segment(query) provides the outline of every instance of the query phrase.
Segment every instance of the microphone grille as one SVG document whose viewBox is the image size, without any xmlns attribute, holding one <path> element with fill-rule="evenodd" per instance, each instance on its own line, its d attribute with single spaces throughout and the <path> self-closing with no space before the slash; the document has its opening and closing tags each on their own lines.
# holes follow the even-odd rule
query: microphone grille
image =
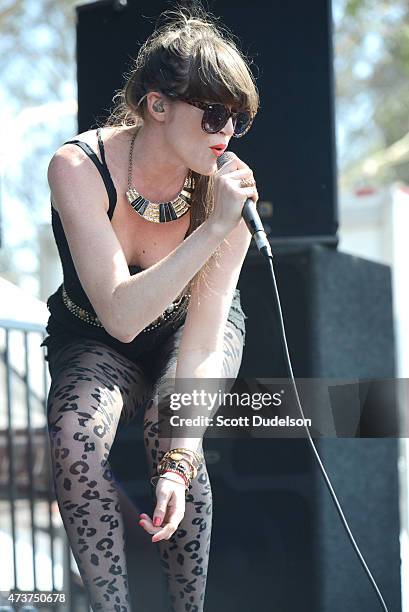
<svg viewBox="0 0 409 612">
<path fill-rule="evenodd" d="M 217 163 L 218 169 L 219 169 L 228 162 L 235 157 L 235 154 L 229 151 L 225 151 L 222 155 L 217 158 Z"/>
</svg>

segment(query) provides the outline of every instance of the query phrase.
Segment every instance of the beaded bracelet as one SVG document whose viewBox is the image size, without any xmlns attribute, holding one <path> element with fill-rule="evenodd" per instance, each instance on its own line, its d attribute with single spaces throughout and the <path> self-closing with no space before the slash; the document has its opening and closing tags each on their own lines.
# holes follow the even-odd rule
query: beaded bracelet
<svg viewBox="0 0 409 612">
<path fill-rule="evenodd" d="M 189 460 L 193 457 L 194 461 L 196 462 L 196 466 L 192 466 L 197 475 L 197 470 L 203 462 L 203 456 L 196 452 L 190 449 L 180 448 L 176 448 L 170 450 L 165 453 L 160 463 L 164 462 L 170 459 L 173 460 L 180 461 L 184 459 L 187 462 L 192 465 L 192 462 Z M 188 459 L 182 455 L 188 455 L 190 459 Z"/>
<path fill-rule="evenodd" d="M 163 475 L 169 472 L 170 473 L 174 473 L 179 475 L 182 476 L 186 486 L 187 488 L 190 484 L 190 479 L 189 479 L 182 473 L 178 470 L 167 469 L 162 475 Z"/>
<path fill-rule="evenodd" d="M 163 473 L 168 469 L 177 469 L 181 471 L 192 480 L 194 478 L 197 476 L 197 470 L 188 459 L 183 459 L 178 461 L 173 459 L 171 460 L 162 460 L 158 465 L 157 471 L 159 475 Z M 186 461 L 188 463 L 188 467 L 183 465 L 182 461 Z M 186 473 L 189 472 L 189 474 Z"/>
<path fill-rule="evenodd" d="M 186 482 L 186 484 L 190 484 L 192 482 L 193 478 L 191 478 L 190 474 L 187 474 L 187 471 L 185 467 L 181 465 L 172 466 L 168 464 L 158 473 L 161 477 L 162 474 L 166 474 L 166 472 L 175 472 L 176 474 L 180 474 L 182 477 Z"/>
<path fill-rule="evenodd" d="M 191 449 L 185 448 L 174 448 L 172 449 L 171 449 L 165 453 L 163 458 L 168 457 L 166 456 L 171 456 L 171 454 L 178 453 L 189 454 L 193 456 L 198 463 L 199 465 L 203 460 L 203 455 Z"/>
<path fill-rule="evenodd" d="M 184 480 L 186 485 L 186 489 L 188 489 L 192 481 L 197 475 L 198 469 L 201 465 L 203 458 L 203 456 L 193 450 L 184 448 L 174 448 L 166 452 L 157 466 L 157 473 L 160 477 L 167 472 L 173 472 L 181 475 Z M 188 464 L 188 468 L 181 462 L 184 461 Z M 192 463 L 191 458 L 197 465 L 197 467 Z M 186 472 L 189 470 L 189 474 Z"/>
</svg>

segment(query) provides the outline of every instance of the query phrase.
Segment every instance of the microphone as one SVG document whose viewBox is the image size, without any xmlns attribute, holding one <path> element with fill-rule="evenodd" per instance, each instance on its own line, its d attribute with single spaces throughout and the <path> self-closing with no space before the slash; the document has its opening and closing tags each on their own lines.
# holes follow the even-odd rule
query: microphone
<svg viewBox="0 0 409 612">
<path fill-rule="evenodd" d="M 242 210 L 242 215 L 249 230 L 256 243 L 256 245 L 261 254 L 267 257 L 272 257 L 272 251 L 256 207 L 256 203 L 251 199 L 247 197 Z M 218 170 L 236 156 L 231 152 L 227 151 L 217 158 L 217 162 Z"/>
</svg>

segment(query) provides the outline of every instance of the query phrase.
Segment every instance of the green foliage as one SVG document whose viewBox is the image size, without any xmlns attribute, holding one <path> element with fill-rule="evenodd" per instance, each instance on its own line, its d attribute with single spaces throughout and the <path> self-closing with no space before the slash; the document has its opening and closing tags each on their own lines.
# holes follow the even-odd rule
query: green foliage
<svg viewBox="0 0 409 612">
<path fill-rule="evenodd" d="M 348 0 L 345 7 L 345 14 L 351 17 L 355 17 L 363 6 L 364 4 L 365 6 L 365 0 Z"/>
</svg>

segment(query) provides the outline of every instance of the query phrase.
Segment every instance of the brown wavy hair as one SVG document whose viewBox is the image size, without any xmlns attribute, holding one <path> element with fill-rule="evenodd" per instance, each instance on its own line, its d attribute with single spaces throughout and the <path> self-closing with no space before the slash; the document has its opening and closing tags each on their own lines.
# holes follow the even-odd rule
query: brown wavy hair
<svg viewBox="0 0 409 612">
<path fill-rule="evenodd" d="M 217 23 L 217 19 L 196 3 L 191 7 L 177 7 L 162 13 L 154 31 L 142 45 L 125 76 L 125 85 L 115 93 L 113 109 L 103 126 L 110 127 L 143 126 L 146 100 L 137 105 L 141 98 L 150 91 L 170 92 L 174 95 L 227 104 L 241 110 L 248 110 L 255 116 L 259 106 L 259 95 L 250 67 L 251 63 L 237 47 L 231 32 Z M 195 187 L 191 202 L 191 219 L 187 237 L 204 222 L 213 210 L 213 177 L 192 172 Z M 206 277 L 206 268 L 214 258 L 218 260 L 220 245 L 187 285 L 181 293 L 191 293 L 194 286 Z"/>
</svg>

